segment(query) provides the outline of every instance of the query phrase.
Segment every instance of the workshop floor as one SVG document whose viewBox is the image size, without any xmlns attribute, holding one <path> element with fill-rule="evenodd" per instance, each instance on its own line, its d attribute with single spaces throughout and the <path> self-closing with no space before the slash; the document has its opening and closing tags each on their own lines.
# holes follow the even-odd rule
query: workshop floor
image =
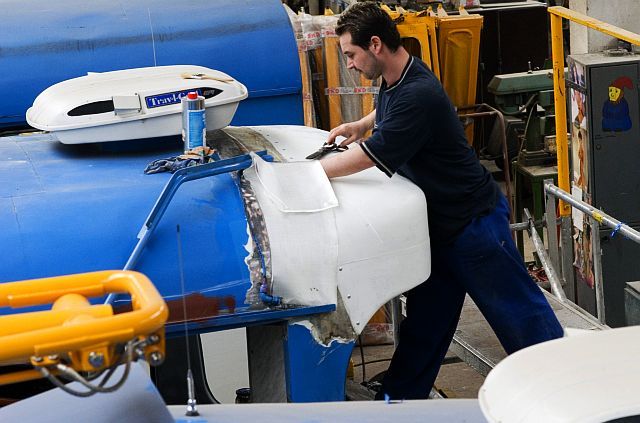
<svg viewBox="0 0 640 423">
<path fill-rule="evenodd" d="M 436 380 L 435 387 L 442 396 L 449 398 L 476 398 L 480 387 L 485 378 L 465 363 L 458 360 L 454 354 L 449 352 L 446 357 Z M 367 346 L 363 347 L 365 362 L 363 380 L 363 369 L 360 348 L 356 345 L 352 357 L 354 374 L 353 381 L 360 384 L 364 381 L 377 380 L 387 369 L 394 350 L 394 345 L 379 345 L 377 346 Z"/>
<path fill-rule="evenodd" d="M 441 395 L 450 398 L 477 398 L 479 389 L 484 381 L 484 377 L 471 367 L 457 358 L 455 354 L 449 351 L 441 368 L 434 386 Z M 394 351 L 394 345 L 376 345 L 372 346 L 364 346 L 362 350 L 365 365 L 363 367 L 360 348 L 356 346 L 352 355 L 353 371 L 353 382 L 360 384 L 364 381 L 378 380 L 382 373 L 386 371 Z M 483 164 L 492 174 L 505 193 L 505 184 L 503 174 L 493 163 L 482 161 Z M 529 262 L 533 260 L 533 248 L 531 242 L 525 232 L 524 239 L 525 261 Z"/>
</svg>

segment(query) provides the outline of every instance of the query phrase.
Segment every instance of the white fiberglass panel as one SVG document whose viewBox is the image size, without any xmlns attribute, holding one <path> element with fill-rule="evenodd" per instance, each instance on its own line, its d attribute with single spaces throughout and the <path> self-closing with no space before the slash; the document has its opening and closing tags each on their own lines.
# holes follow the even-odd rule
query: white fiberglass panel
<svg viewBox="0 0 640 423">
<path fill-rule="evenodd" d="M 254 166 L 244 171 L 245 177 L 250 181 L 263 213 L 269 238 L 271 253 L 273 295 L 280 296 L 285 304 L 310 305 L 337 304 L 337 236 L 334 209 L 338 204 L 330 184 L 321 166 L 316 162 L 284 163 L 269 163 L 256 156 L 254 160 Z M 317 187 L 318 193 L 303 189 L 310 185 Z"/>
<path fill-rule="evenodd" d="M 579 334 L 542 343 L 517 351 L 500 362 L 489 374 L 479 392 L 479 401 L 484 414 L 490 422 L 568 422 L 593 423 L 640 415 L 640 403 L 637 398 L 640 387 L 640 326 L 632 326 Z"/>
<path fill-rule="evenodd" d="M 377 169 L 373 168 L 358 174 L 333 180 L 332 185 L 341 204 L 336 211 L 336 220 L 338 229 L 339 259 L 338 287 L 356 333 L 360 333 L 368 321 L 378 308 L 391 299 L 414 287 L 428 278 L 431 268 L 430 246 L 428 232 L 426 202 L 422 191 L 403 177 L 396 175 L 390 179 Z"/>
<path fill-rule="evenodd" d="M 252 153 L 254 166 L 255 176 L 260 183 L 264 192 L 280 211 L 286 213 L 311 213 L 325 210 L 338 206 L 338 201 L 333 191 L 332 187 L 319 162 L 301 162 L 275 163 L 264 161 L 258 156 Z"/>
<path fill-rule="evenodd" d="M 408 180 L 398 175 L 389 178 L 375 167 L 356 174 L 330 181 L 339 203 L 338 207 L 332 209 L 336 216 L 337 238 L 333 238 L 333 231 L 326 234 L 310 227 L 300 227 L 301 231 L 310 233 L 314 240 L 314 248 L 333 248 L 333 242 L 338 251 L 337 268 L 337 280 L 338 288 L 354 329 L 359 334 L 376 310 L 387 301 L 425 281 L 430 274 L 431 263 L 426 200 L 421 190 Z M 264 136 L 288 161 L 303 161 L 307 155 L 320 148 L 328 136 L 328 132 L 319 129 L 297 126 L 266 126 L 252 128 Z M 299 274 L 297 279 L 304 280 L 307 274 Z M 352 144 L 351 148 L 360 148 Z"/>
</svg>

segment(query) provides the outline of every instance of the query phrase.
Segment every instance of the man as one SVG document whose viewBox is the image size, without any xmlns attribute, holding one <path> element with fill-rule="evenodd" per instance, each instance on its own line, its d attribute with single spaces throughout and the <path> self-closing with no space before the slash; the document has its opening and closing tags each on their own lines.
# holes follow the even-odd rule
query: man
<svg viewBox="0 0 640 423">
<path fill-rule="evenodd" d="M 432 273 L 428 280 L 407 293 L 407 318 L 401 323 L 399 344 L 383 382 L 382 394 L 387 394 L 393 399 L 418 399 L 427 397 L 454 334 L 466 293 L 471 296 L 489 322 L 508 353 L 539 342 L 562 337 L 563 331 L 542 293 L 528 274 L 510 235 L 507 202 L 489 173 L 481 165 L 465 138 L 462 126 L 450 101 L 436 77 L 418 58 L 411 57 L 402 46 L 397 29 L 389 16 L 372 2 L 355 3 L 343 13 L 337 24 L 336 31 L 349 68 L 356 69 L 370 79 L 383 76 L 375 111 L 358 121 L 340 125 L 330 132 L 328 142 L 333 143 L 339 135 L 347 138 L 341 144 L 360 143 L 344 152 L 327 157 L 320 162 L 329 178 L 348 175 L 375 166 L 389 176 L 398 173 L 412 181 L 424 191 L 427 202 L 432 254 Z M 372 127 L 373 135 L 364 141 L 365 132 Z"/>
</svg>

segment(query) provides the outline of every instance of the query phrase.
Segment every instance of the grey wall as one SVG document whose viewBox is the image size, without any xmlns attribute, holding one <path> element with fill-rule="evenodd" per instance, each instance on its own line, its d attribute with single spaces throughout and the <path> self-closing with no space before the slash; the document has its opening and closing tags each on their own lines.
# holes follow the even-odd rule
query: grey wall
<svg viewBox="0 0 640 423">
<path fill-rule="evenodd" d="M 640 33 L 640 2 L 637 0 L 570 0 L 569 5 L 571 9 L 597 19 L 635 33 Z M 571 54 L 577 54 L 595 52 L 601 51 L 606 48 L 613 48 L 617 47 L 617 41 L 612 37 L 608 36 L 586 27 L 572 22 L 570 27 L 571 35 L 570 39 L 571 47 Z"/>
</svg>

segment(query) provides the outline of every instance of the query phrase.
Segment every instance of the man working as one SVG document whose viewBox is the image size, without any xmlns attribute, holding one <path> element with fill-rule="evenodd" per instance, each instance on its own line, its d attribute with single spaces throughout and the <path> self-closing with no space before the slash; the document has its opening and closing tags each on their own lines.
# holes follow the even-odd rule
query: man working
<svg viewBox="0 0 640 423">
<path fill-rule="evenodd" d="M 431 241 L 432 269 L 429 279 L 407 293 L 407 317 L 401 324 L 398 344 L 378 398 L 386 393 L 393 399 L 418 399 L 427 397 L 454 334 L 466 293 L 471 296 L 492 327 L 507 353 L 563 335 L 563 331 L 541 291 L 528 274 L 510 235 L 508 203 L 491 176 L 480 163 L 466 140 L 462 126 L 451 103 L 438 80 L 422 61 L 410 55 L 401 45 L 399 33 L 390 17 L 373 2 L 355 3 L 343 13 L 337 23 L 336 31 L 349 68 L 356 69 L 371 80 L 383 76 L 375 111 L 358 121 L 340 125 L 330 132 L 328 142 L 333 143 L 339 135 L 347 138 L 341 144 L 360 143 L 344 152 L 327 157 L 320 162 L 329 178 L 348 175 L 375 166 L 391 177 L 396 172 L 412 181 L 422 189 L 426 197 Z M 364 141 L 363 135 L 372 127 L 373 135 Z"/>
</svg>

